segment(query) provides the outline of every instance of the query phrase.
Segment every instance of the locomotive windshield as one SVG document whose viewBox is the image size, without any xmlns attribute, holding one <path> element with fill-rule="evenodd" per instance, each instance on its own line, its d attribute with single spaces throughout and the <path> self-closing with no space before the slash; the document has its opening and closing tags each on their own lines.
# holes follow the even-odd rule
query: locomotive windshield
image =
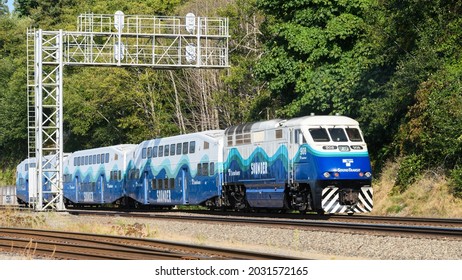
<svg viewBox="0 0 462 280">
<path fill-rule="evenodd" d="M 315 142 L 329 142 L 330 140 L 328 135 L 326 129 L 320 128 L 310 128 L 309 131 L 312 137 Z"/>
<path fill-rule="evenodd" d="M 340 128 L 329 128 L 328 129 L 322 128 L 309 128 L 309 132 L 315 143 L 316 142 L 330 142 L 332 138 L 332 142 L 349 142 L 347 141 L 356 142 L 363 142 L 360 132 L 357 128 Z"/>
<path fill-rule="evenodd" d="M 341 128 L 329 128 L 328 130 L 332 140 L 335 142 L 344 142 L 348 141 L 345 133 L 343 129 Z"/>
</svg>

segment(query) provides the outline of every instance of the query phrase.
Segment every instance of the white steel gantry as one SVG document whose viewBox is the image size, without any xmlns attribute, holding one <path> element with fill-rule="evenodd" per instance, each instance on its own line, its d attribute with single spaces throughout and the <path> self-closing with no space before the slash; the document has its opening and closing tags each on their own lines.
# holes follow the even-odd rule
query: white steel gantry
<svg viewBox="0 0 462 280">
<path fill-rule="evenodd" d="M 125 15 L 119 10 L 114 15 L 92 14 L 83 14 L 78 17 L 78 31 L 48 31 L 27 29 L 27 58 L 28 132 L 29 158 L 36 158 L 36 164 L 29 163 L 29 202 L 38 212 L 47 209 L 64 210 L 63 193 L 63 76 L 64 66 L 141 66 L 162 69 L 189 68 L 213 68 L 218 69 L 228 67 L 228 43 L 229 35 L 227 18 L 209 17 L 198 17 L 190 13 L 183 17 L 168 17 Z"/>
</svg>

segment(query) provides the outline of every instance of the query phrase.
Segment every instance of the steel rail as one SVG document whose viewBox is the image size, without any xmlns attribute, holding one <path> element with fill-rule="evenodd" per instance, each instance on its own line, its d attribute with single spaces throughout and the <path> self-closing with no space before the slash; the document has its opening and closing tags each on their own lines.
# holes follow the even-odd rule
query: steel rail
<svg viewBox="0 0 462 280">
<path fill-rule="evenodd" d="M 73 211 L 68 212 L 71 214 L 78 215 L 114 215 L 128 217 L 175 220 L 193 221 L 241 224 L 248 224 L 266 226 L 295 227 L 305 229 L 316 228 L 323 229 L 367 231 L 372 231 L 382 233 L 416 234 L 420 235 L 444 237 L 453 237 L 462 238 L 462 228 L 458 227 L 426 226 L 409 225 L 368 223 L 334 222 L 323 220 L 307 220 L 256 218 L 230 217 L 213 216 L 209 215 L 203 216 L 179 215 L 173 215 L 154 213 L 107 212 L 99 211 Z"/>
<path fill-rule="evenodd" d="M 151 239 L 145 239 L 107 235 L 98 235 L 94 234 L 57 231 L 53 231 L 30 229 L 4 228 L 0 228 L 0 235 L 25 235 L 30 237 L 37 238 L 34 242 L 41 243 L 44 241 L 38 239 L 53 240 L 53 245 L 60 244 L 67 242 L 71 244 L 78 243 L 86 250 L 97 248 L 110 255 L 105 259 L 115 259 L 119 258 L 126 259 L 256 259 L 294 259 L 294 257 L 283 256 L 279 255 L 230 249 L 205 246 L 192 245 L 181 243 L 162 241 Z M 126 255 L 116 257 L 123 253 Z M 116 251 L 118 255 L 113 255 Z"/>
</svg>

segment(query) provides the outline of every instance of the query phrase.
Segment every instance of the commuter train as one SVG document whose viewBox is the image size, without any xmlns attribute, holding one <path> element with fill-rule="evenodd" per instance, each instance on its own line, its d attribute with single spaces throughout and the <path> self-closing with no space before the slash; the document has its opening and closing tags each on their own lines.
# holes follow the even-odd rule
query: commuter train
<svg viewBox="0 0 462 280">
<path fill-rule="evenodd" d="M 336 213 L 359 213 L 370 212 L 373 206 L 371 181 L 372 177 L 367 147 L 357 121 L 343 116 L 307 116 L 288 120 L 278 119 L 231 126 L 224 130 L 214 130 L 162 138 L 147 140 L 137 145 L 131 144 L 113 146 L 79 151 L 65 155 L 63 173 L 63 191 L 66 207 L 98 206 L 115 204 L 121 207 L 166 208 L 182 205 L 199 205 L 214 209 L 232 209 L 242 211 L 265 209 L 281 211 L 296 210 L 301 212 Z M 28 169 L 35 164 L 35 159 L 26 159 L 17 168 L 18 201 L 27 204 L 29 187 Z M 44 183 L 44 190 L 50 184 Z"/>
</svg>

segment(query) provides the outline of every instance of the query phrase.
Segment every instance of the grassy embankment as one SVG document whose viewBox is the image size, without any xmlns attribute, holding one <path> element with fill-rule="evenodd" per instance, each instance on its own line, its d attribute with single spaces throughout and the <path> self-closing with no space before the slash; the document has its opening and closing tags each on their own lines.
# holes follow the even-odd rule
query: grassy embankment
<svg viewBox="0 0 462 280">
<path fill-rule="evenodd" d="M 374 209 L 372 213 L 374 215 L 405 216 L 430 217 L 453 218 L 462 218 L 462 199 L 455 198 L 450 192 L 449 183 L 443 172 L 424 171 L 422 175 L 416 182 L 409 186 L 405 192 L 401 193 L 397 193 L 393 188 L 398 172 L 398 165 L 396 162 L 387 164 L 379 178 L 376 178 L 373 183 L 374 195 Z"/>
</svg>

